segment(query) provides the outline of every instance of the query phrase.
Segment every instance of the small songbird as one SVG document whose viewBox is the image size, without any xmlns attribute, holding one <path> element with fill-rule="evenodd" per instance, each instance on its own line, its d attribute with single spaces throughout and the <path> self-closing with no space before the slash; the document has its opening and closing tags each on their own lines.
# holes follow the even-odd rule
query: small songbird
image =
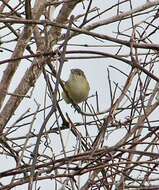
<svg viewBox="0 0 159 190">
<path fill-rule="evenodd" d="M 64 84 L 65 89 L 67 93 L 66 94 L 63 90 L 62 95 L 62 96 L 65 101 L 67 104 L 71 103 L 71 99 L 74 103 L 78 104 L 86 100 L 88 96 L 90 88 L 88 81 L 83 71 L 79 69 L 71 69 L 71 72 L 69 78 Z"/>
</svg>

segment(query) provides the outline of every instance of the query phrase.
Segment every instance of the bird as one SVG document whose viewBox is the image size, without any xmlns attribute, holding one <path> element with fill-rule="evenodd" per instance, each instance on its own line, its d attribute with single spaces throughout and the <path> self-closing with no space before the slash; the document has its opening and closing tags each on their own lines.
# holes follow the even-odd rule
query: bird
<svg viewBox="0 0 159 190">
<path fill-rule="evenodd" d="M 71 71 L 68 79 L 65 83 L 64 81 L 64 89 L 62 93 L 62 96 L 66 103 L 68 104 L 73 103 L 78 104 L 86 100 L 89 94 L 90 88 L 89 82 L 88 81 L 83 71 L 82 70 L 77 68 L 78 69 L 71 69 Z"/>
</svg>

